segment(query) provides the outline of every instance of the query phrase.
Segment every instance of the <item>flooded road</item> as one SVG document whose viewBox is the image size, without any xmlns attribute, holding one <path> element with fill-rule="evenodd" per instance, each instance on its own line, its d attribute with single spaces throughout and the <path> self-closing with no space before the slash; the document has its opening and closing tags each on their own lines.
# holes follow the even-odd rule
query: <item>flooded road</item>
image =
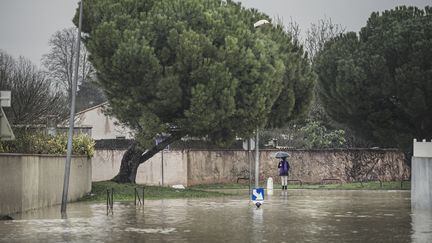
<svg viewBox="0 0 432 243">
<path fill-rule="evenodd" d="M 277 190 L 273 196 L 266 196 L 264 205 L 258 210 L 248 201 L 247 190 L 244 195 L 222 198 L 192 199 L 146 200 L 144 208 L 135 206 L 131 203 L 114 203 L 114 214 L 107 215 L 105 203 L 74 203 L 68 205 L 68 219 L 61 219 L 59 206 L 12 216 L 17 220 L 9 221 L 0 221 L 0 242 L 432 242 L 432 212 L 411 212 L 409 191 L 348 191 L 290 190 L 286 193 Z"/>
</svg>

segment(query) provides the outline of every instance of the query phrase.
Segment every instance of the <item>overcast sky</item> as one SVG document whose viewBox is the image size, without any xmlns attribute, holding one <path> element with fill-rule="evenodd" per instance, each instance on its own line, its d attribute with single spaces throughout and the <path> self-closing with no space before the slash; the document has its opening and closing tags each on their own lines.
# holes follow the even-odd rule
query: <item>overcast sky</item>
<svg viewBox="0 0 432 243">
<path fill-rule="evenodd" d="M 15 57 L 22 56 L 26 57 L 39 66 L 42 55 L 49 52 L 48 40 L 52 34 L 61 29 L 73 26 L 71 21 L 78 3 L 76 0 L 0 0 L 0 48 Z M 303 32 L 312 24 L 325 17 L 331 18 L 333 22 L 345 26 L 347 30 L 358 32 L 365 23 L 371 12 L 376 11 L 380 11 L 393 8 L 399 5 L 413 5 L 423 8 L 427 5 L 432 5 L 432 0 L 241 0 L 244 6 L 256 8 L 266 13 L 271 17 L 278 17 L 283 19 L 287 23 L 291 18 L 300 25 Z"/>
</svg>

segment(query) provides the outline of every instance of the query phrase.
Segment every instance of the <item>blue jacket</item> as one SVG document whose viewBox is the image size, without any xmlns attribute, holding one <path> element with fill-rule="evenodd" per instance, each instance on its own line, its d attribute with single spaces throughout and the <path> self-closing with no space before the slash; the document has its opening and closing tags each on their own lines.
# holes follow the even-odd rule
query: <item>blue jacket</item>
<svg viewBox="0 0 432 243">
<path fill-rule="evenodd" d="M 290 167 L 289 162 L 286 160 L 281 160 L 278 165 L 279 171 L 280 172 L 280 176 L 288 176 L 288 174 Z"/>
</svg>

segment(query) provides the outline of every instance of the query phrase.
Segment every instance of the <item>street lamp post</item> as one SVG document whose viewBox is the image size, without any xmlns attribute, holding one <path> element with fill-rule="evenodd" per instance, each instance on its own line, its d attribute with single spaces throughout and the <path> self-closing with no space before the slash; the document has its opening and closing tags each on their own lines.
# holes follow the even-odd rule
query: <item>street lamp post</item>
<svg viewBox="0 0 432 243">
<path fill-rule="evenodd" d="M 258 188 L 259 186 L 259 161 L 260 163 L 259 154 L 259 127 L 257 127 L 256 131 L 255 148 L 256 152 L 255 159 L 255 188 Z M 260 20 L 253 24 L 254 28 L 258 28 L 266 24 L 270 24 L 271 23 L 267 20 L 263 19 L 264 20 Z"/>
<path fill-rule="evenodd" d="M 77 85 L 79 62 L 80 51 L 81 33 L 82 22 L 83 2 L 85 0 L 81 0 L 80 5 L 79 21 L 79 25 L 76 43 L 77 50 L 76 51 L 76 58 L 75 63 L 74 78 L 72 84 L 71 104 L 70 109 L 69 129 L 68 133 L 67 154 L 65 166 L 64 179 L 62 198 L 61 211 L 62 216 L 66 216 L 66 207 L 68 194 L 69 182 L 70 171 L 72 150 L 72 143 L 74 123 L 75 109 L 75 102 Z"/>
</svg>

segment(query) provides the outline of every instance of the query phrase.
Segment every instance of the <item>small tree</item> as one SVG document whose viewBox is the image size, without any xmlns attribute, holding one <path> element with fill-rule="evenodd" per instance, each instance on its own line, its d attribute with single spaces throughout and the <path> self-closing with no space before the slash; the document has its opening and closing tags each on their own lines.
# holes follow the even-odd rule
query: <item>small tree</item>
<svg viewBox="0 0 432 243">
<path fill-rule="evenodd" d="M 87 35 L 84 42 L 91 54 L 90 58 L 97 71 L 97 75 L 111 105 L 111 113 L 122 122 L 135 130 L 138 143 L 134 143 L 124 155 L 119 174 L 113 179 L 118 182 L 134 182 L 138 166 L 170 143 L 186 135 L 204 137 L 221 144 L 233 141 L 237 136 L 249 138 L 257 127 L 278 126 L 306 112 L 311 99 L 315 78 L 301 48 L 293 44 L 290 35 L 280 26 L 264 26 L 258 29 L 252 28 L 255 22 L 269 17 L 257 11 L 246 9 L 231 1 L 207 0 L 150 0 L 146 1 L 114 0 L 95 0 L 84 2 L 83 30 Z M 162 134 L 167 136 L 163 142 L 156 146 L 153 139 Z"/>
<path fill-rule="evenodd" d="M 48 118 L 57 120 L 58 121 L 64 119 L 67 115 L 67 105 L 65 97 L 61 92 L 54 91 L 50 81 L 46 77 L 45 73 L 39 70 L 28 60 L 22 57 L 16 60 L 6 53 L 0 50 L 0 90 L 11 90 L 12 97 L 11 102 L 11 107 L 4 109 L 11 124 L 46 124 Z"/>
</svg>

